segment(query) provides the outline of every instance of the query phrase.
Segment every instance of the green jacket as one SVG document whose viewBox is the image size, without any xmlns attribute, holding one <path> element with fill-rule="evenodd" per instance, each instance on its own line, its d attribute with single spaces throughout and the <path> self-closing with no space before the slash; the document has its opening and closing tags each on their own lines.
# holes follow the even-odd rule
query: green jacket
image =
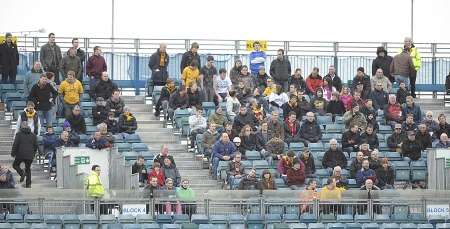
<svg viewBox="0 0 450 229">
<path fill-rule="evenodd" d="M 86 182 L 86 186 L 87 192 L 89 197 L 96 198 L 101 198 L 103 197 L 105 192 L 104 189 L 104 188 L 100 180 L 100 178 L 95 171 L 91 171 L 91 174 L 87 177 Z"/>
<path fill-rule="evenodd" d="M 188 202 L 192 202 L 196 200 L 195 192 L 190 188 L 185 189 L 181 187 L 177 187 L 176 190 L 176 194 L 177 198 L 181 201 Z"/>
</svg>

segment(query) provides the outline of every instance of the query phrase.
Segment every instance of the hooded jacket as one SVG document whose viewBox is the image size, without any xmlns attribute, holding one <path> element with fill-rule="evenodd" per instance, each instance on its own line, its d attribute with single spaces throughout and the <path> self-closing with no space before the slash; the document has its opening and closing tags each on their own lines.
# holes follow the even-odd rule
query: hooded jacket
<svg viewBox="0 0 450 229">
<path fill-rule="evenodd" d="M 37 152 L 38 148 L 37 138 L 35 134 L 30 131 L 32 130 L 28 127 L 24 128 L 21 128 L 20 130 L 15 136 L 11 152 L 11 156 L 15 157 L 16 159 L 23 160 L 33 160 L 36 152 Z"/>
<path fill-rule="evenodd" d="M 377 56 L 373 61 L 372 64 L 372 75 L 374 76 L 376 73 L 377 69 L 381 68 L 383 70 L 383 74 L 389 78 L 391 78 L 390 65 L 393 59 L 391 56 L 388 56 L 388 52 L 386 51 L 384 47 L 378 47 L 376 52 Z M 382 51 L 385 55 L 384 56 L 380 56 L 379 53 L 381 53 Z"/>
</svg>

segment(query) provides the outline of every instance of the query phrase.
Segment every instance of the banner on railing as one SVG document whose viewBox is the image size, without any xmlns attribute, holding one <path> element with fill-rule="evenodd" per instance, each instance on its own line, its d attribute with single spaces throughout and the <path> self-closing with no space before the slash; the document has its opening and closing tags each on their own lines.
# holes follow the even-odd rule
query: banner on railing
<svg viewBox="0 0 450 229">
<path fill-rule="evenodd" d="M 267 51 L 268 47 L 267 40 L 247 40 L 246 43 L 246 50 L 249 51 L 253 51 L 254 49 L 253 45 L 255 41 L 258 41 L 259 42 L 261 47 L 261 51 Z"/>
<path fill-rule="evenodd" d="M 146 213 L 147 211 L 146 204 L 124 204 L 122 207 L 122 214 L 127 214 L 137 216 L 135 215 L 139 215 L 148 214 Z"/>
</svg>

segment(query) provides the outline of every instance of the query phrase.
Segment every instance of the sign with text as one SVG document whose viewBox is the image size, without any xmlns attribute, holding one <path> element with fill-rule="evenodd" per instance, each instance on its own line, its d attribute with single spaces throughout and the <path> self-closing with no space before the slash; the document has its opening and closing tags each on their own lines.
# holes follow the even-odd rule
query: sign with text
<svg viewBox="0 0 450 229">
<path fill-rule="evenodd" d="M 246 50 L 248 51 L 252 51 L 254 50 L 253 43 L 256 41 L 258 41 L 260 43 L 261 47 L 261 51 L 267 51 L 268 46 L 267 41 L 267 40 L 247 40 L 246 43 Z"/>
<path fill-rule="evenodd" d="M 75 156 L 74 159 L 74 164 L 77 165 L 83 165 L 90 164 L 90 157 L 88 156 Z"/>
<path fill-rule="evenodd" d="M 426 206 L 427 214 L 427 218 L 431 216 L 440 216 L 449 217 L 450 215 L 450 209 L 449 204 L 430 204 Z"/>
<path fill-rule="evenodd" d="M 130 214 L 135 216 L 137 215 L 141 215 L 146 214 L 147 210 L 146 208 L 146 204 L 124 204 L 122 207 L 122 214 Z"/>
</svg>

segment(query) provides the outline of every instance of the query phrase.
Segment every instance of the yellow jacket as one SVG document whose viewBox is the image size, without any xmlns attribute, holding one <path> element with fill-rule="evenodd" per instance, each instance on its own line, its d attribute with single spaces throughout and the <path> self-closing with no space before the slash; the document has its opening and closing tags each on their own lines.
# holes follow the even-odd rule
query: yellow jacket
<svg viewBox="0 0 450 229">
<path fill-rule="evenodd" d="M 83 88 L 81 83 L 77 80 L 72 84 L 68 83 L 65 79 L 61 84 L 59 88 L 58 92 L 64 96 L 64 102 L 68 104 L 73 105 L 78 104 L 80 101 L 80 96 L 83 92 Z"/>
<path fill-rule="evenodd" d="M 321 189 L 320 193 L 320 197 L 319 195 L 320 200 L 339 200 L 341 199 L 341 195 L 344 190 L 345 192 L 345 189 L 336 187 L 332 190 L 330 190 L 325 186 Z"/>
<path fill-rule="evenodd" d="M 412 59 L 412 61 L 416 71 L 420 71 L 419 70 L 421 67 L 421 59 L 419 50 L 415 47 L 412 47 L 409 52 Z M 400 49 L 398 53 L 398 54 L 402 52 L 403 50 L 404 49 Z"/>
<path fill-rule="evenodd" d="M 184 84 L 187 88 L 191 82 L 196 82 L 200 80 L 200 73 L 198 68 L 193 69 L 192 70 L 190 66 L 186 67 L 185 67 L 182 73 L 182 79 L 184 83 Z"/>
<path fill-rule="evenodd" d="M 87 192 L 89 197 L 96 198 L 101 198 L 103 197 L 105 192 L 104 189 L 103 185 L 101 183 L 100 178 L 95 171 L 91 171 L 91 174 L 87 177 L 86 182 Z"/>
</svg>

